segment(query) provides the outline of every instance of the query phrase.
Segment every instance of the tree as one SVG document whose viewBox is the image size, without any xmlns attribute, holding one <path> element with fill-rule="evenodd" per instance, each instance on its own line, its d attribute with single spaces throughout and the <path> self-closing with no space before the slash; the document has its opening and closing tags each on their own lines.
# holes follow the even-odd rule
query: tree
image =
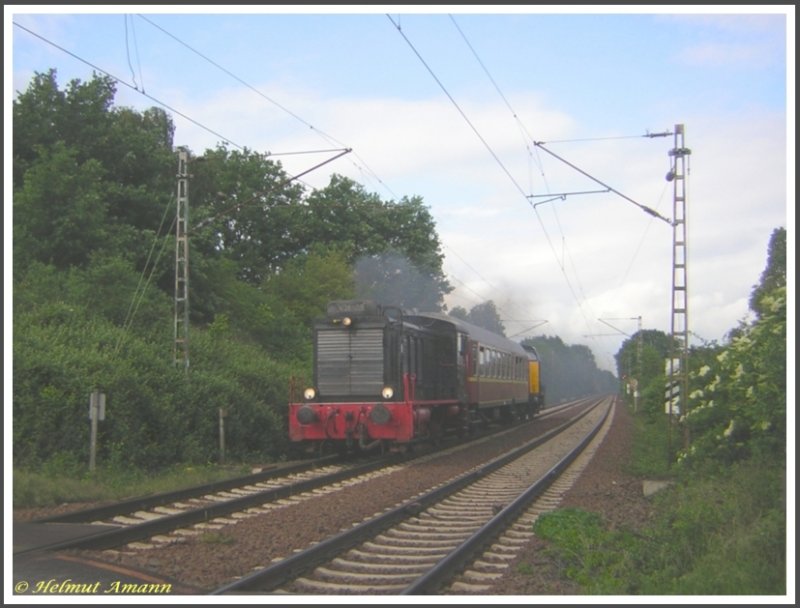
<svg viewBox="0 0 800 608">
<path fill-rule="evenodd" d="M 20 270 L 34 260 L 63 268 L 87 264 L 92 251 L 105 241 L 107 234 L 107 209 L 101 183 L 103 171 L 99 162 L 93 159 L 79 162 L 77 152 L 58 141 L 50 148 L 39 148 L 37 158 L 32 160 L 19 189 L 15 192 L 13 207 L 15 260 L 20 264 L 15 270 Z"/>
<path fill-rule="evenodd" d="M 356 261 L 354 272 L 357 297 L 374 300 L 386 305 L 393 305 L 408 309 L 416 309 L 422 311 L 440 311 L 442 306 L 442 294 L 437 278 L 415 266 L 402 254 L 394 250 L 389 250 L 371 255 L 366 255 Z"/>
<path fill-rule="evenodd" d="M 487 329 L 502 336 L 505 336 L 505 328 L 495 305 L 492 299 L 475 306 L 470 310 L 469 317 L 469 322 L 480 327 Z"/>
<path fill-rule="evenodd" d="M 43 74 L 37 73 L 26 91 L 19 94 L 13 105 L 13 120 L 15 272 L 31 261 L 53 262 L 61 267 L 86 264 L 92 252 L 102 250 L 108 255 L 125 255 L 133 262 L 143 264 L 174 187 L 175 162 L 172 150 L 173 123 L 163 110 L 152 108 L 141 114 L 126 108 L 114 108 L 112 104 L 116 90 L 113 78 L 95 75 L 87 84 L 73 79 L 63 91 L 59 90 L 55 69 Z"/>
<path fill-rule="evenodd" d="M 480 304 L 476 305 L 468 312 L 462 307 L 456 306 L 448 313 L 452 316 L 488 330 L 500 335 L 505 336 L 505 328 L 500 317 L 495 304 L 491 299 Z"/>
<path fill-rule="evenodd" d="M 366 258 L 383 282 L 399 289 L 400 304 L 435 308 L 450 288 L 442 270 L 443 257 L 432 217 L 419 197 L 386 202 L 350 180 L 334 175 L 327 187 L 308 193 L 267 155 L 218 147 L 199 156 L 189 154 L 190 309 L 192 362 L 188 374 L 172 361 L 174 266 L 167 252 L 173 251 L 177 160 L 173 145 L 172 119 L 158 107 L 141 112 L 113 106 L 115 82 L 98 75 L 88 82 L 72 81 L 61 91 L 54 70 L 36 76 L 14 102 L 13 246 L 14 250 L 13 422 L 15 467 L 83 462 L 87 440 L 85 402 L 92 387 L 103 386 L 112 412 L 101 429 L 99 460 L 121 466 L 157 468 L 180 462 L 207 462 L 215 458 L 217 408 L 228 407 L 229 456 L 278 457 L 286 453 L 285 404 L 294 379 L 311 371 L 310 324 L 330 300 L 355 298 L 356 261 Z"/>
<path fill-rule="evenodd" d="M 362 186 L 345 177 L 333 175 L 327 187 L 311 192 L 306 201 L 301 229 L 301 240 L 307 248 L 311 243 L 334 244 L 347 254 L 355 268 L 362 294 L 372 294 L 378 299 L 395 298 L 394 304 L 402 304 L 426 310 L 441 310 L 444 295 L 452 290 L 442 270 L 443 256 L 433 220 L 420 197 L 403 198 L 398 202 L 383 202 L 376 194 L 366 192 Z M 408 294 L 402 294 L 397 281 L 411 290 Z"/>
<path fill-rule="evenodd" d="M 692 445 L 678 457 L 686 464 L 709 462 L 726 465 L 747 458 L 759 458 L 769 466 L 784 466 L 786 453 L 786 371 L 787 296 L 785 256 L 785 229 L 773 230 L 768 251 L 768 260 L 759 285 L 753 291 L 750 303 L 758 318 L 752 323 L 740 325 L 731 335 L 730 342 L 727 346 L 703 353 L 703 358 L 693 361 L 690 380 L 692 387 L 689 397 L 690 405 L 682 420 L 691 431 Z"/>
<path fill-rule="evenodd" d="M 769 242 L 767 264 L 761 275 L 759 284 L 753 288 L 749 301 L 749 308 L 760 317 L 765 311 L 761 301 L 765 295 L 786 284 L 786 228 L 777 228 L 772 232 Z"/>
<path fill-rule="evenodd" d="M 567 345 L 558 337 L 540 336 L 523 340 L 522 344 L 535 347 L 540 357 L 541 374 L 542 382 L 546 388 L 548 403 L 554 403 L 593 394 L 617 392 L 618 382 L 610 372 L 598 369 L 592 351 L 586 345 Z"/>
<path fill-rule="evenodd" d="M 461 320 L 468 322 L 469 318 L 469 314 L 467 310 L 463 307 L 459 306 L 456 306 L 449 310 L 449 315 Z"/>
<path fill-rule="evenodd" d="M 267 155 L 248 150 L 232 151 L 221 145 L 213 150 L 208 150 L 199 158 L 190 158 L 192 177 L 190 192 L 192 199 L 193 217 L 190 222 L 194 245 L 203 255 L 226 258 L 236 263 L 238 278 L 253 284 L 258 284 L 304 248 L 301 240 L 303 211 L 301 207 L 302 186 L 292 183 L 280 164 L 269 159 Z"/>
</svg>

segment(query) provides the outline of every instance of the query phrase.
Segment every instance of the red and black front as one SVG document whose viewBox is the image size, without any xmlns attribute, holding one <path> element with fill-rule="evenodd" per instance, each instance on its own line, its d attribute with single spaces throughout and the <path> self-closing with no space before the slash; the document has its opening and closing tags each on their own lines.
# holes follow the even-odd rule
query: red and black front
<svg viewBox="0 0 800 608">
<path fill-rule="evenodd" d="M 326 317 L 314 323 L 314 385 L 305 389 L 303 402 L 289 403 L 289 436 L 293 442 L 331 442 L 340 446 L 368 448 L 380 444 L 405 443 L 437 434 L 448 424 L 465 414 L 459 406 L 459 397 L 464 385 L 464 359 L 459 350 L 459 332 L 454 324 L 446 321 L 406 315 L 398 308 L 383 306 L 371 301 L 334 301 L 328 305 Z"/>
</svg>

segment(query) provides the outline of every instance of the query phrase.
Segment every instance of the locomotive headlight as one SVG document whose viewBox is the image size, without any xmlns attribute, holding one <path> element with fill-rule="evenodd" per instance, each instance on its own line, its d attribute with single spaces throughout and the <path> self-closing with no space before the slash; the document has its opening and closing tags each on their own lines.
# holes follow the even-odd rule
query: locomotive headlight
<svg viewBox="0 0 800 608">
<path fill-rule="evenodd" d="M 304 390 L 304 398 L 307 400 L 311 400 L 315 398 L 316 396 L 316 392 L 314 388 L 313 387 L 309 387 Z"/>
<path fill-rule="evenodd" d="M 394 394 L 394 389 L 390 386 L 385 386 L 382 390 L 381 394 L 383 398 L 388 400 L 392 398 Z"/>
<path fill-rule="evenodd" d="M 342 320 L 342 325 L 346 327 L 349 327 L 352 323 L 352 319 L 349 317 L 344 317 Z"/>
</svg>

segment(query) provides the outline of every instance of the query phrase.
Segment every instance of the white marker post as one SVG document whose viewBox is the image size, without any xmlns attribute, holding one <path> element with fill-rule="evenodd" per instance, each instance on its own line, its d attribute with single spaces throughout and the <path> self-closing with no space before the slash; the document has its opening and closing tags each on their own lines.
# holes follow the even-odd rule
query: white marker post
<svg viewBox="0 0 800 608">
<path fill-rule="evenodd" d="M 91 421 L 90 450 L 90 457 L 89 470 L 94 472 L 96 464 L 97 422 L 105 419 L 105 394 L 96 389 L 91 393 L 90 398 L 89 416 Z"/>
</svg>

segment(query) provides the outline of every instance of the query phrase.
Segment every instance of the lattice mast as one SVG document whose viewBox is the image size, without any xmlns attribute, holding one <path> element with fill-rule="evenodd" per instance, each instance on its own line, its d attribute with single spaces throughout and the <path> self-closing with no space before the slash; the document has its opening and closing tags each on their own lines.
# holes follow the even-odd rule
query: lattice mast
<svg viewBox="0 0 800 608">
<path fill-rule="evenodd" d="M 176 231 L 174 317 L 174 361 L 176 365 L 181 365 L 187 372 L 189 367 L 189 253 L 187 229 L 189 218 L 188 179 L 188 151 L 181 146 L 178 150 Z"/>
<path fill-rule="evenodd" d="M 684 145 L 685 132 L 683 124 L 676 124 L 674 134 L 674 147 L 669 152 L 671 159 L 671 167 L 667 177 L 673 184 L 673 253 L 671 325 L 671 355 L 669 361 L 669 376 L 670 386 L 678 388 L 678 400 L 681 415 L 686 413 L 688 401 L 688 342 L 689 332 L 688 309 L 688 278 L 687 231 L 686 217 L 687 197 L 686 179 L 687 175 L 687 159 L 692 151 Z M 689 439 L 688 428 L 684 427 L 684 448 L 688 448 Z M 670 398 L 670 414 L 673 414 L 673 400 Z"/>
</svg>

